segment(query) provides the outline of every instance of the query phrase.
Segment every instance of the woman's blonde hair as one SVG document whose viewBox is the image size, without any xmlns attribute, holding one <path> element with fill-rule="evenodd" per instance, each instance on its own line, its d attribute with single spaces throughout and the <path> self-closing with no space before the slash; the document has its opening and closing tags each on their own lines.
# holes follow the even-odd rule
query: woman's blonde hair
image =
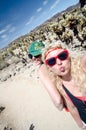
<svg viewBox="0 0 86 130">
<path fill-rule="evenodd" d="M 78 57 L 76 58 L 71 58 L 71 74 L 74 79 L 76 83 L 77 87 L 79 87 L 79 88 L 81 92 L 86 94 L 86 72 L 83 67 L 81 63 L 79 58 Z"/>
<path fill-rule="evenodd" d="M 71 57 L 71 53 L 73 52 L 70 52 L 69 55 L 69 57 L 71 61 L 71 68 L 70 72 L 71 70 L 71 75 L 75 82 L 77 86 L 78 88 L 79 86 L 80 91 L 84 93 L 82 94 L 86 94 L 86 70 L 85 72 L 81 64 L 80 63 L 80 56 L 78 57 L 77 55 L 76 58 L 74 54 L 74 56 L 72 55 Z M 55 48 L 67 49 L 70 51 L 69 49 L 67 48 L 65 48 L 65 45 L 63 48 L 61 44 L 57 44 L 59 45 L 51 46 L 51 45 L 46 48 L 45 49 L 42 55 L 42 59 L 45 63 L 46 56 L 48 52 Z M 61 77 L 60 77 L 52 72 L 49 66 L 46 65 L 47 69 L 48 68 L 50 75 L 52 75 L 53 79 L 52 77 L 54 83 L 56 84 L 59 89 L 60 87 L 62 82 L 60 81 L 62 81 Z"/>
</svg>

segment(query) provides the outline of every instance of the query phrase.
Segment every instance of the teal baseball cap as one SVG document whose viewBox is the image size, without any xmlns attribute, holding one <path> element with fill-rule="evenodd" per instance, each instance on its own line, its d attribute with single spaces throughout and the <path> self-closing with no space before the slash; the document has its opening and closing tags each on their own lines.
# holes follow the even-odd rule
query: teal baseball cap
<svg viewBox="0 0 86 130">
<path fill-rule="evenodd" d="M 42 42 L 34 41 L 36 42 L 32 42 L 28 49 L 28 54 L 30 54 L 34 56 L 41 55 L 42 54 L 41 50 L 45 47 L 45 44 Z"/>
</svg>

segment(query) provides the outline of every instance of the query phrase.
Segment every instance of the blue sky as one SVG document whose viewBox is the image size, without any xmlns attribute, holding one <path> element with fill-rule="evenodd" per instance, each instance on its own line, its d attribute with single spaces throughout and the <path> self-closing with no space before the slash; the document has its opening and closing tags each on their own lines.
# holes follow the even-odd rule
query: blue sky
<svg viewBox="0 0 86 130">
<path fill-rule="evenodd" d="M 19 37 L 28 33 L 32 30 L 37 26 L 41 24 L 45 21 L 50 18 L 57 13 L 62 11 L 69 7 L 78 3 L 80 1 L 78 0 L 33 0 L 35 1 L 31 0 L 0 0 L 0 49 L 1 49 L 7 46 L 10 42 Z"/>
</svg>

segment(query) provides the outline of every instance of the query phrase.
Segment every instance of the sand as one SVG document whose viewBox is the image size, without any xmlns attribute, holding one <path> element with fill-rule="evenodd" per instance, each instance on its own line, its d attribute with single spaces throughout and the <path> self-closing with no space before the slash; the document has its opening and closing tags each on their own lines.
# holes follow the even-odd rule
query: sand
<svg viewBox="0 0 86 130">
<path fill-rule="evenodd" d="M 28 76 L 28 70 L 25 70 L 25 71 L 13 77 L 4 82 L 0 82 L 0 105 L 6 107 L 0 114 L 0 130 L 4 130 L 5 125 L 7 127 L 9 128 L 7 130 L 11 130 L 10 127 L 13 130 L 29 130 L 30 125 L 33 123 L 34 127 L 34 130 L 80 130 L 75 122 L 71 116 L 69 112 L 65 112 L 65 110 L 61 111 L 58 110 L 54 105 L 50 97 L 39 79 L 32 77 Z"/>
</svg>

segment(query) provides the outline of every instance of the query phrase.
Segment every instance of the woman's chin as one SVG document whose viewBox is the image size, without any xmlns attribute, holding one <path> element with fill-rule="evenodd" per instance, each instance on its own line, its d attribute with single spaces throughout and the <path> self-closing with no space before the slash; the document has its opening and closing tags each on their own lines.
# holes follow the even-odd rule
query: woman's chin
<svg viewBox="0 0 86 130">
<path fill-rule="evenodd" d="M 66 71 L 61 71 L 59 74 L 59 76 L 63 77 L 67 75 L 69 73 Z"/>
</svg>

